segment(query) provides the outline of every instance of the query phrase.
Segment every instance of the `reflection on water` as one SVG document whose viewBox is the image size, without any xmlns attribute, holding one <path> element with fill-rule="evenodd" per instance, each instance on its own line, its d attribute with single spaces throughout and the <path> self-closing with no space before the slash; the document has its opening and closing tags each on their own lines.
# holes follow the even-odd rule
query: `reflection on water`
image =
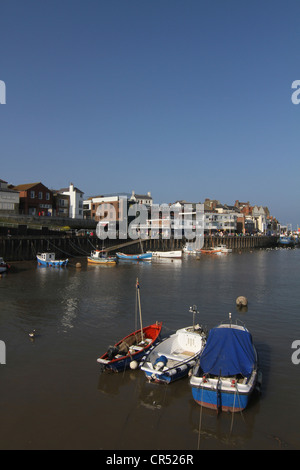
<svg viewBox="0 0 300 470">
<path fill-rule="evenodd" d="M 192 449 L 272 449 L 283 448 L 296 449 L 300 447 L 298 391 L 300 383 L 299 367 L 291 363 L 291 344 L 296 339 L 300 339 L 299 294 L 299 272 L 300 250 L 260 250 L 217 257 L 186 257 L 181 260 L 154 260 L 150 263 L 120 263 L 111 269 L 83 264 L 80 271 L 71 266 L 63 269 L 41 268 L 30 262 L 22 263 L 0 281 L 1 311 L 0 322 L 1 340 L 5 341 L 7 357 L 5 366 L 1 366 L 1 419 L 0 440 L 2 449 L 16 448 L 35 449 L 49 448 L 92 449 Z M 141 370 L 114 374 L 100 371 L 96 358 L 135 328 L 135 281 L 139 278 L 143 319 L 145 325 L 158 320 L 163 322 L 163 334 L 169 334 L 178 328 L 192 324 L 189 306 L 196 304 L 200 313 L 195 321 L 210 329 L 228 318 L 228 313 L 244 322 L 251 332 L 258 352 L 263 376 L 262 395 L 254 398 L 243 414 L 229 415 L 223 413 L 217 417 L 211 410 L 203 409 L 200 422 L 201 407 L 193 401 L 188 379 L 167 386 L 148 383 Z M 240 294 L 248 298 L 248 308 L 242 312 L 236 308 L 235 301 Z M 34 342 L 29 341 L 28 333 L 36 328 L 38 335 Z"/>
</svg>

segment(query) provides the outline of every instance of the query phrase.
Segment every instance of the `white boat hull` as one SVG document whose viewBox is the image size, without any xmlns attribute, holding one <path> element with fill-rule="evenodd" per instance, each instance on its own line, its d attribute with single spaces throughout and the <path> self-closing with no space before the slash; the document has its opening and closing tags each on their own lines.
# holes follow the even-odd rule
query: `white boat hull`
<svg viewBox="0 0 300 470">
<path fill-rule="evenodd" d="M 155 258 L 174 258 L 179 259 L 177 258 L 182 258 L 182 252 L 181 250 L 177 250 L 175 251 L 170 251 L 164 252 L 160 251 L 152 252 L 152 256 Z"/>
<path fill-rule="evenodd" d="M 196 360 L 203 350 L 206 336 L 203 332 L 201 328 L 193 330 L 193 327 L 188 327 L 179 330 L 164 340 L 155 347 L 146 358 L 141 368 L 145 373 L 147 379 L 152 382 L 168 384 L 183 377 L 187 376 L 190 369 L 196 364 Z"/>
</svg>

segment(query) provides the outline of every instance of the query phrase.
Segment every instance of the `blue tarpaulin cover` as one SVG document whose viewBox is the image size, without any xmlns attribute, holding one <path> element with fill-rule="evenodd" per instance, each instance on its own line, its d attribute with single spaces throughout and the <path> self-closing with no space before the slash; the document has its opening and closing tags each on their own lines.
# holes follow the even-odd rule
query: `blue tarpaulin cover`
<svg viewBox="0 0 300 470">
<path fill-rule="evenodd" d="M 237 374 L 241 374 L 246 377 L 250 376 L 256 361 L 256 356 L 252 341 L 251 335 L 247 330 L 243 330 L 227 327 L 221 327 L 210 330 L 206 345 L 200 359 L 200 366 L 203 372 L 219 376 L 220 372 L 223 377 L 232 376 Z"/>
</svg>

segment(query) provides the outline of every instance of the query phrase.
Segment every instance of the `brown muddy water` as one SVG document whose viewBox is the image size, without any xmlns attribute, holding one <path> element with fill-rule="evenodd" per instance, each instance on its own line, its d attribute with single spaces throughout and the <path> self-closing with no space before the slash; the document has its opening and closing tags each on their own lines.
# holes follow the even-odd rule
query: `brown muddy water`
<svg viewBox="0 0 300 470">
<path fill-rule="evenodd" d="M 77 270 L 73 259 L 67 268 L 42 268 L 31 262 L 13 263 L 11 272 L 0 279 L 0 338 L 6 345 L 6 364 L 0 364 L 1 389 L 0 412 L 1 418 L 0 449 L 85 449 L 128 450 L 179 449 L 192 451 L 210 449 L 300 449 L 300 407 L 299 402 L 300 366 L 292 362 L 292 343 L 300 338 L 300 249 L 291 249 L 263 250 L 217 256 L 186 257 L 182 260 L 135 263 L 121 262 L 115 267 L 87 266 L 85 259 L 80 259 L 83 268 Z M 189 308 L 193 303 L 198 306 L 199 314 L 196 320 L 209 329 L 228 318 L 228 313 L 244 322 L 252 334 L 259 356 L 263 379 L 261 395 L 253 398 L 244 413 L 216 415 L 214 411 L 203 409 L 200 426 L 200 407 L 193 400 L 188 378 L 169 385 L 148 384 L 141 370 L 102 374 L 96 360 L 108 347 L 135 329 L 135 281 L 139 278 L 144 327 L 158 320 L 163 322 L 163 336 L 193 323 Z M 236 311 L 235 300 L 241 294 L 248 298 L 248 310 L 243 313 Z M 37 331 L 33 342 L 28 335 L 33 328 Z"/>
</svg>

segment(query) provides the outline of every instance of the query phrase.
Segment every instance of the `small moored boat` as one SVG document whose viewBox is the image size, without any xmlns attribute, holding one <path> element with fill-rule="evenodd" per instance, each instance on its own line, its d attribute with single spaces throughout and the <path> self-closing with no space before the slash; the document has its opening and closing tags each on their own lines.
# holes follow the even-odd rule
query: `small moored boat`
<svg viewBox="0 0 300 470">
<path fill-rule="evenodd" d="M 153 257 L 156 258 L 173 258 L 179 259 L 177 258 L 182 258 L 182 251 L 180 250 L 176 250 L 174 251 L 167 251 L 165 252 L 161 251 L 151 252 Z"/>
<path fill-rule="evenodd" d="M 139 309 L 140 323 L 140 329 L 135 331 L 119 341 L 114 346 L 110 346 L 108 349 L 97 361 L 105 369 L 117 372 L 123 371 L 129 368 L 136 368 L 139 362 L 144 359 L 145 355 L 151 350 L 159 339 L 162 327 L 162 322 L 158 322 L 143 328 L 142 323 L 141 305 L 140 300 L 139 283 L 137 278 L 136 287 L 136 305 Z"/>
<path fill-rule="evenodd" d="M 140 368 L 144 371 L 148 380 L 152 382 L 169 384 L 170 383 L 187 376 L 190 370 L 196 363 L 197 359 L 201 353 L 205 344 L 206 334 L 200 325 L 194 326 L 181 328 L 158 344 L 147 356 Z"/>
<path fill-rule="evenodd" d="M 200 249 L 201 253 L 206 254 L 214 255 L 217 254 L 221 254 L 221 249 L 213 248 L 207 248 L 205 249 Z"/>
<path fill-rule="evenodd" d="M 10 266 L 6 263 L 2 257 L 0 257 L 0 274 L 7 271 L 8 270 Z"/>
<path fill-rule="evenodd" d="M 68 263 L 68 259 L 60 260 L 56 260 L 55 257 L 55 253 L 52 253 L 47 252 L 43 253 L 38 253 L 36 257 L 39 265 L 50 267 L 49 266 L 57 267 L 66 266 Z"/>
<path fill-rule="evenodd" d="M 225 244 L 221 244 L 213 248 L 213 250 L 223 253 L 231 253 L 232 251 L 232 249 L 228 248 Z"/>
<path fill-rule="evenodd" d="M 212 329 L 209 333 L 206 345 L 202 353 L 190 379 L 190 383 L 194 400 L 201 406 L 212 409 L 235 412 L 243 410 L 248 404 L 249 398 L 259 383 L 258 379 L 258 375 L 257 353 L 252 341 L 252 336 L 244 326 L 231 324 L 222 324 L 217 327 Z"/>
<path fill-rule="evenodd" d="M 132 260 L 137 261 L 151 261 L 152 257 L 152 252 L 147 253 L 135 254 L 126 254 L 119 252 L 117 252 L 116 255 L 119 260 L 123 260 L 132 261 Z"/>
<path fill-rule="evenodd" d="M 117 262 L 117 257 L 111 257 L 106 255 L 108 254 L 100 250 L 95 250 L 93 251 L 92 251 L 90 256 L 87 259 L 88 264 L 105 265 L 115 265 Z"/>
<path fill-rule="evenodd" d="M 292 247 L 296 245 L 294 238 L 290 236 L 286 235 L 280 235 L 278 242 L 279 242 L 279 245 L 287 247 Z"/>
</svg>

